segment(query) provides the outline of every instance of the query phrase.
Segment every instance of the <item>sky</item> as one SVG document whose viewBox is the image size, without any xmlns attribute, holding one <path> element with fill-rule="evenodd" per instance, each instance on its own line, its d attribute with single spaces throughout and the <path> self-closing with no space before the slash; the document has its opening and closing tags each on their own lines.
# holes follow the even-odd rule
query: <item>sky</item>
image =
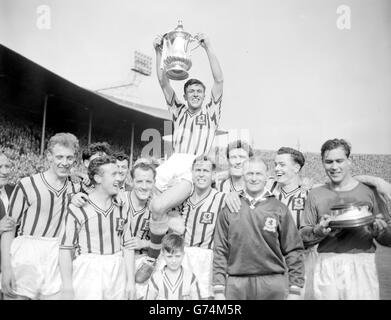
<svg viewBox="0 0 391 320">
<path fill-rule="evenodd" d="M 237 129 L 250 134 L 255 148 L 275 150 L 282 146 L 300 147 L 304 152 L 319 152 L 322 143 L 331 138 L 345 138 L 352 144 L 354 153 L 391 154 L 391 2 L 387 0 L 284 0 L 163 0 L 45 0 L 0 0 L 0 43 L 14 50 L 46 68 L 82 87 L 94 90 L 130 83 L 134 76 L 131 71 L 134 51 L 138 50 L 152 57 L 152 75 L 148 77 L 140 76 L 137 80 L 138 85 L 131 90 L 134 101 L 159 108 L 165 108 L 164 98 L 156 77 L 154 51 L 152 45 L 155 36 L 173 30 L 180 18 L 183 22 L 184 29 L 192 34 L 203 32 L 209 36 L 224 73 L 224 92 L 220 128 L 225 129 Z M 210 90 L 213 80 L 205 50 L 199 48 L 193 51 L 190 76 L 201 79 Z M 184 81 L 172 81 L 174 88 L 181 94 Z M 42 16 L 49 11 L 50 23 L 42 27 Z"/>
</svg>

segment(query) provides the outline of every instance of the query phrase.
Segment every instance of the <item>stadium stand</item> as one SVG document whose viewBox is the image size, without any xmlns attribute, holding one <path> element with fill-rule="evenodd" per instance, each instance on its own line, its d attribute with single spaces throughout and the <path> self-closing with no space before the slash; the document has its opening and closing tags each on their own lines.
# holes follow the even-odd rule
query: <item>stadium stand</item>
<svg viewBox="0 0 391 320">
<path fill-rule="evenodd" d="M 131 143 L 131 128 L 134 127 L 133 161 L 139 156 L 143 146 L 140 137 L 144 129 L 153 128 L 163 133 L 164 121 L 169 119 L 167 110 L 154 108 L 133 103 L 128 103 L 105 96 L 80 87 L 57 75 L 4 46 L 0 44 L 0 149 L 8 154 L 14 163 L 12 182 L 14 183 L 24 176 L 32 174 L 45 168 L 45 158 L 40 156 L 41 152 L 41 142 L 44 114 L 46 119 L 44 129 L 45 133 L 44 146 L 50 136 L 58 132 L 70 132 L 75 134 L 79 139 L 81 147 L 85 147 L 89 142 L 105 141 L 111 144 L 113 151 L 122 151 L 130 155 Z"/>
</svg>

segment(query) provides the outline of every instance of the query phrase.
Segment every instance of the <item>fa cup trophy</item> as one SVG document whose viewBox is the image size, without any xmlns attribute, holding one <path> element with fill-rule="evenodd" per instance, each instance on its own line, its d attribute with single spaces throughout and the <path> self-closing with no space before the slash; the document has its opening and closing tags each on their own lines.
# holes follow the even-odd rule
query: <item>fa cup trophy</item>
<svg viewBox="0 0 391 320">
<path fill-rule="evenodd" d="M 199 42 L 197 38 L 192 36 L 191 34 L 183 30 L 183 24 L 179 19 L 177 27 L 174 30 L 163 35 L 162 48 L 162 63 L 161 67 L 166 73 L 168 78 L 174 80 L 183 80 L 189 77 L 188 72 L 192 65 L 191 58 L 191 52 L 199 46 Z M 198 45 L 191 49 L 190 44 L 197 41 Z"/>
</svg>

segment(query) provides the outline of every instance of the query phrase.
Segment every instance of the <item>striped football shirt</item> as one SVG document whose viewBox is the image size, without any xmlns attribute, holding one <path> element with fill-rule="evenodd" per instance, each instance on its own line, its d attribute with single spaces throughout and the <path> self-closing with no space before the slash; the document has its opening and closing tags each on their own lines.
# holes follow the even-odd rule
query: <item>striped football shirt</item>
<svg viewBox="0 0 391 320">
<path fill-rule="evenodd" d="M 173 146 L 174 152 L 179 153 L 193 154 L 197 156 L 209 153 L 220 121 L 222 95 L 216 102 L 212 94 L 210 101 L 202 106 L 200 110 L 193 114 L 186 105 L 178 101 L 174 92 L 171 102 L 167 102 L 169 111 L 172 113 L 174 129 L 173 136 Z"/>
<path fill-rule="evenodd" d="M 28 177 L 22 178 L 15 188 L 11 196 L 8 215 L 16 220 L 18 225 L 17 232 L 17 236 L 26 235 L 41 237 L 58 237 L 62 227 L 68 204 L 72 195 L 78 191 L 73 184 L 68 178 L 60 190 L 54 189 L 47 181 L 43 173 L 39 173 Z"/>
<path fill-rule="evenodd" d="M 274 196 L 288 207 L 291 213 L 296 225 L 299 230 L 301 217 L 304 211 L 305 202 L 307 198 L 309 190 L 303 190 L 300 185 L 295 189 L 289 192 L 285 192 L 284 190 L 277 181 L 269 179 L 268 184 L 270 185 L 269 188 L 270 191 Z"/>
<path fill-rule="evenodd" d="M 149 208 L 149 203 L 148 201 L 142 209 L 136 210 L 133 204 L 131 197 L 131 192 L 126 192 L 126 197 L 127 201 L 128 209 L 129 224 L 132 236 L 144 240 L 150 240 L 149 227 L 149 222 L 151 218 L 151 214 Z"/>
<path fill-rule="evenodd" d="M 165 268 L 161 270 L 156 271 L 149 280 L 145 296 L 145 300 L 200 300 L 200 292 L 198 282 L 195 275 L 190 271 L 186 269 L 181 266 L 180 272 L 176 280 L 171 282 L 166 273 Z"/>
<path fill-rule="evenodd" d="M 65 226 L 61 238 L 60 249 L 71 249 L 75 248 L 78 255 L 90 253 L 103 255 L 106 254 L 114 254 L 120 251 L 125 244 L 125 242 L 130 240 L 130 229 L 127 225 L 127 214 L 122 206 L 113 201 L 110 207 L 106 211 L 100 208 L 89 199 L 87 204 L 79 208 L 70 203 L 65 220 Z"/>
<path fill-rule="evenodd" d="M 224 204 L 225 194 L 218 191 L 212 188 L 206 197 L 197 203 L 192 203 L 190 196 L 184 203 L 181 208 L 182 216 L 185 222 L 185 230 L 184 237 L 186 246 L 194 246 L 209 249 L 213 249 L 213 243 L 214 231 L 217 217 Z"/>
</svg>

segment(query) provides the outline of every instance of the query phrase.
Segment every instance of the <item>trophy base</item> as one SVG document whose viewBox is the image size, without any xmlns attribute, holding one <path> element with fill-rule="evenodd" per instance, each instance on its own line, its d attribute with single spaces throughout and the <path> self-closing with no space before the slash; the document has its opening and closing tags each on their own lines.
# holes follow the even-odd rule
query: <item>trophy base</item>
<svg viewBox="0 0 391 320">
<path fill-rule="evenodd" d="M 375 219 L 373 215 L 365 217 L 355 219 L 347 220 L 334 221 L 332 220 L 330 221 L 329 226 L 332 228 L 353 228 L 362 226 L 373 223 Z"/>
<path fill-rule="evenodd" d="M 191 67 L 192 64 L 190 60 L 188 59 L 183 58 L 179 57 L 171 57 L 171 56 L 166 58 L 165 62 L 166 68 L 165 67 L 166 73 L 168 78 L 172 80 L 183 80 L 189 77 L 188 71 Z"/>
<path fill-rule="evenodd" d="M 187 79 L 189 75 L 188 72 L 180 68 L 174 68 L 170 69 L 167 69 L 166 73 L 168 78 L 172 80 L 183 80 Z"/>
</svg>

